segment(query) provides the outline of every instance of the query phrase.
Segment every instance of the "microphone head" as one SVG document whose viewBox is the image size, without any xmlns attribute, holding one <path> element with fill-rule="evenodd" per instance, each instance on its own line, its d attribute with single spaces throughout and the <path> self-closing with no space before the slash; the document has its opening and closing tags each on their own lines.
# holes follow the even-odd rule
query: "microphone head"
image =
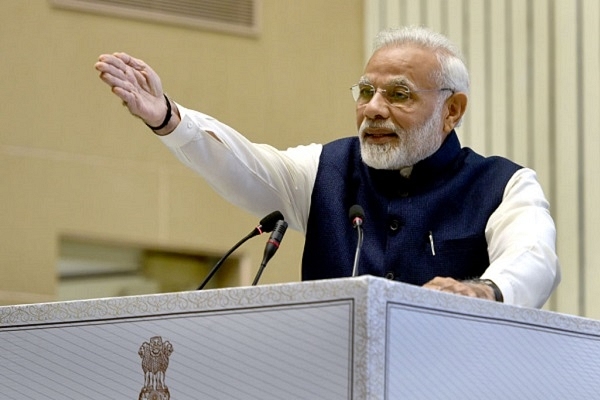
<svg viewBox="0 0 600 400">
<path fill-rule="evenodd" d="M 261 219 L 259 223 L 260 231 L 265 232 L 272 232 L 275 227 L 278 221 L 283 220 L 285 219 L 280 211 L 274 211 L 266 216 L 262 219 Z"/>
<path fill-rule="evenodd" d="M 349 217 L 354 227 L 361 225 L 364 219 L 364 212 L 363 208 L 359 205 L 355 204 L 356 205 L 351 206 L 349 212 Z"/>
<path fill-rule="evenodd" d="M 288 225 L 284 220 L 278 220 L 275 227 L 268 240 L 264 252 L 263 261 L 260 265 L 264 265 L 268 262 L 278 249 L 280 245 L 284 235 L 287 229 Z"/>
<path fill-rule="evenodd" d="M 279 243 L 280 243 L 287 229 L 288 225 L 284 220 L 278 220 L 276 223 L 271 236 L 271 239 L 275 240 Z"/>
</svg>

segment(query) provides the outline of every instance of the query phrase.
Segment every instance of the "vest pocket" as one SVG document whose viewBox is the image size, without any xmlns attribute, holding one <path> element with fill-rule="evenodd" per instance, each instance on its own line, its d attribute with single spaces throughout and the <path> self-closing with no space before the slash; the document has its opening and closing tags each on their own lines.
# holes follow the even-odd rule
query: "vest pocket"
<svg viewBox="0 0 600 400">
<path fill-rule="evenodd" d="M 487 243 L 484 235 L 478 235 L 462 238 L 442 239 L 429 237 L 427 249 L 430 254 L 434 276 L 442 276 L 451 277 L 457 279 L 468 279 L 480 276 L 489 265 L 489 259 L 487 249 Z"/>
</svg>

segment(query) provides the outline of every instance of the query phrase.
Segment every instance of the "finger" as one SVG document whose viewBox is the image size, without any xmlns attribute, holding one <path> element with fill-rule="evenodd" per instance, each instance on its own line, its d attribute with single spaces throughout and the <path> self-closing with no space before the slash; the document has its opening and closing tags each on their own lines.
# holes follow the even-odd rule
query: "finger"
<svg viewBox="0 0 600 400">
<path fill-rule="evenodd" d="M 130 68 L 126 68 L 124 71 L 124 77 L 125 81 L 129 83 L 133 86 L 139 86 L 138 83 L 136 76 L 136 71 Z"/>
<path fill-rule="evenodd" d="M 100 68 L 101 72 L 100 76 L 101 80 L 112 87 L 117 87 L 129 92 L 147 91 L 148 83 L 140 82 L 136 76 L 136 72 L 139 76 L 139 73 L 128 67 L 124 71 L 118 70 L 110 66 L 105 68 L 103 67 Z"/>
<path fill-rule="evenodd" d="M 133 70 L 133 75 L 136 81 L 136 82 L 140 87 L 142 89 L 149 93 L 155 94 L 157 93 L 153 93 L 147 78 L 147 75 L 137 70 Z"/>
<path fill-rule="evenodd" d="M 423 284 L 424 287 L 441 289 L 442 288 L 452 285 L 455 281 L 454 279 L 445 277 L 436 276 L 431 280 L 424 285 Z"/>
<path fill-rule="evenodd" d="M 426 283 L 422 286 L 422 287 L 430 289 L 439 290 L 440 286 L 431 281 Z"/>
<path fill-rule="evenodd" d="M 436 277 L 425 284 L 424 287 L 440 291 L 451 293 L 459 294 L 467 296 L 473 296 L 474 294 L 472 288 L 466 285 L 461 282 L 449 277 Z"/>
<path fill-rule="evenodd" d="M 123 65 L 123 69 L 127 71 L 127 77 L 129 81 L 133 83 L 129 78 L 129 73 L 132 72 L 135 77 L 137 84 L 146 91 L 157 97 L 162 97 L 162 87 L 160 79 L 158 75 L 151 67 L 142 60 L 133 57 L 125 53 L 115 53 L 113 57 L 118 59 Z"/>
<path fill-rule="evenodd" d="M 150 68 L 143 60 L 135 58 L 126 53 L 119 52 L 121 53 L 114 53 L 114 56 L 126 65 L 137 70 L 144 70 Z"/>
<path fill-rule="evenodd" d="M 123 71 L 127 68 L 127 64 L 123 62 L 123 60 L 118 57 L 114 55 L 108 54 L 104 54 L 100 56 L 99 57 L 98 61 L 107 65 L 107 66 L 111 66 L 118 70 L 122 70 Z"/>
<path fill-rule="evenodd" d="M 121 88 L 125 90 L 131 91 L 131 86 L 128 82 L 114 76 L 114 75 L 107 73 L 101 73 L 100 75 L 100 79 L 105 83 L 113 88 L 117 87 Z"/>
<path fill-rule="evenodd" d="M 447 288 L 445 291 L 446 291 L 457 294 L 470 297 L 478 297 L 477 293 L 472 287 L 465 285 L 461 284 L 457 284 Z"/>
<path fill-rule="evenodd" d="M 126 70 L 117 67 L 109 63 L 101 62 L 95 63 L 95 69 L 101 72 L 101 78 L 106 77 L 109 79 L 116 79 L 124 81 L 127 80 L 126 75 Z"/>
<path fill-rule="evenodd" d="M 122 100 L 123 105 L 127 106 L 130 110 L 132 112 L 133 112 L 132 108 L 136 107 L 135 106 L 135 98 L 134 94 L 120 87 L 112 87 L 112 92 L 118 97 Z"/>
</svg>

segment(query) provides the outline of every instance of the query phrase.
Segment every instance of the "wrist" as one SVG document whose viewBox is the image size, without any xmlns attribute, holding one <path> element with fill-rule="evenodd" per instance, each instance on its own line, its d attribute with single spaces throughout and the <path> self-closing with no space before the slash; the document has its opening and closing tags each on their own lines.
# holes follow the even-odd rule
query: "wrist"
<svg viewBox="0 0 600 400">
<path fill-rule="evenodd" d="M 468 282 L 476 284 L 483 285 L 487 287 L 491 294 L 491 299 L 495 300 L 497 302 L 503 302 L 503 295 L 499 287 L 492 281 L 493 280 L 476 278 L 476 279 L 469 280 Z"/>
<path fill-rule="evenodd" d="M 165 116 L 163 120 L 159 125 L 155 126 L 153 126 L 145 122 L 145 123 L 148 127 L 154 131 L 158 131 L 164 129 L 168 124 L 172 116 L 172 108 L 171 103 L 169 99 L 166 94 L 163 94 L 163 95 L 167 108 Z"/>
<path fill-rule="evenodd" d="M 152 126 L 145 122 L 145 123 L 156 135 L 163 136 L 167 135 L 173 131 L 177 126 L 181 120 L 178 109 L 176 104 L 171 101 L 166 94 L 163 94 L 167 108 L 165 116 L 163 120 L 160 124 L 156 126 Z"/>
</svg>

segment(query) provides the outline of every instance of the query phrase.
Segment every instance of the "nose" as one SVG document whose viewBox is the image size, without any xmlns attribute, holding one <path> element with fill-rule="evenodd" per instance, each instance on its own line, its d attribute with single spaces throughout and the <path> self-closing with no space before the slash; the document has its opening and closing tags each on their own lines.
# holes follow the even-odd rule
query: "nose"
<svg viewBox="0 0 600 400">
<path fill-rule="evenodd" d="M 389 118 L 389 105 L 384 96 L 378 89 L 371 100 L 363 106 L 363 116 L 372 119 L 385 119 Z"/>
</svg>

